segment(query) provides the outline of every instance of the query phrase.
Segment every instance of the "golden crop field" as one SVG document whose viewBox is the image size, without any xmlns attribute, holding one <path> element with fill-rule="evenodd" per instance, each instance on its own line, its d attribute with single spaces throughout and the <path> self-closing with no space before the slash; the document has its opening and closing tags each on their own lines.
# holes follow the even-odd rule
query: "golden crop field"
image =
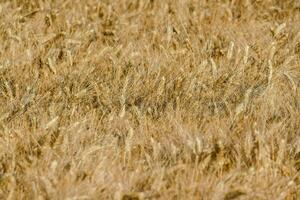
<svg viewBox="0 0 300 200">
<path fill-rule="evenodd" d="M 0 0 L 0 199 L 77 200 L 127 200 L 160 199 L 247 200 L 259 199 L 300 200 L 300 0 L 294 0 Z"/>
</svg>

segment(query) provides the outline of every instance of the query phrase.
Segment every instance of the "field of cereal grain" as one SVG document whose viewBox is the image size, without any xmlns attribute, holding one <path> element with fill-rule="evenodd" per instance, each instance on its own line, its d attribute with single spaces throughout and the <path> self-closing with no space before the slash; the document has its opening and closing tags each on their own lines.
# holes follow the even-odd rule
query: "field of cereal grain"
<svg viewBox="0 0 300 200">
<path fill-rule="evenodd" d="M 113 199 L 118 200 L 183 199 L 224 200 L 281 199 L 300 200 L 300 0 L 294 0 L 89 0 L 0 0 L 0 199 L 76 200 Z"/>
</svg>

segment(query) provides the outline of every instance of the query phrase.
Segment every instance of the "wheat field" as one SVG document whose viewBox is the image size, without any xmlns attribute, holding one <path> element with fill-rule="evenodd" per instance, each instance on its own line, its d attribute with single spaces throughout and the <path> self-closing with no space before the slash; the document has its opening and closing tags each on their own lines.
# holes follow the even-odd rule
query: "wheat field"
<svg viewBox="0 0 300 200">
<path fill-rule="evenodd" d="M 0 199 L 77 200 L 110 199 L 123 200 L 162 199 L 197 199 L 210 200 L 259 199 L 300 200 L 300 0 L 294 0 L 82 0 L 0 0 Z"/>
</svg>

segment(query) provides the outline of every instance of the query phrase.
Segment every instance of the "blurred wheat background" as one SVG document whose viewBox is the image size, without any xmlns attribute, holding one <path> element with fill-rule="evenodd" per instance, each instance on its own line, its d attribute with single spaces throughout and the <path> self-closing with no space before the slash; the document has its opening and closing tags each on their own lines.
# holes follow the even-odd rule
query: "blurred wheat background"
<svg viewBox="0 0 300 200">
<path fill-rule="evenodd" d="M 141 199 L 209 199 L 218 200 L 249 199 L 300 199 L 300 0 L 161 0 L 0 0 L 0 199 L 65 199 L 72 200 L 95 199 L 137 200 Z"/>
</svg>

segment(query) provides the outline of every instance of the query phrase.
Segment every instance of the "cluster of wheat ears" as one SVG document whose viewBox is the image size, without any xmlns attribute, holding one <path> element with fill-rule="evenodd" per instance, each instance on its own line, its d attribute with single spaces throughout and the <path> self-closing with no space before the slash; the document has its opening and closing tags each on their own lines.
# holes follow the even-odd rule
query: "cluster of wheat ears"
<svg viewBox="0 0 300 200">
<path fill-rule="evenodd" d="M 294 0 L 75 0 L 0 0 L 0 199 L 37 199 L 42 200 L 63 199 L 72 200 L 95 199 L 137 200 L 148 199 L 207 199 L 218 200 L 249 199 L 300 199 L 300 0 Z"/>
</svg>

